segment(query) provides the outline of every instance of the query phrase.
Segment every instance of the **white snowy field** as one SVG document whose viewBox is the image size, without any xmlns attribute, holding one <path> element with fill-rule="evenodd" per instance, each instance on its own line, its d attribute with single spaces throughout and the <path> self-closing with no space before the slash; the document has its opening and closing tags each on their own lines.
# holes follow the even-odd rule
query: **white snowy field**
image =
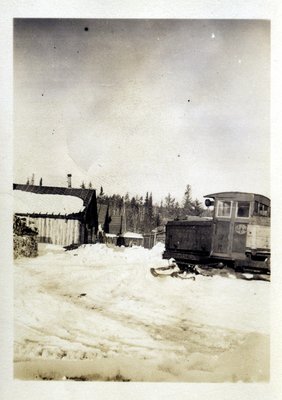
<svg viewBox="0 0 282 400">
<path fill-rule="evenodd" d="M 239 381 L 248 382 L 269 381 L 269 299 L 270 283 L 263 281 L 250 281 L 227 277 L 216 276 L 212 277 L 196 276 L 195 281 L 166 277 L 156 278 L 151 275 L 150 268 L 168 265 L 167 261 L 162 259 L 163 245 L 159 244 L 150 250 L 139 247 L 119 248 L 98 244 L 83 246 L 76 250 L 66 251 L 59 246 L 41 245 L 41 255 L 33 259 L 23 258 L 15 261 L 15 286 L 14 374 L 16 379 L 53 379 L 136 381 L 199 382 L 210 382 Z"/>
</svg>

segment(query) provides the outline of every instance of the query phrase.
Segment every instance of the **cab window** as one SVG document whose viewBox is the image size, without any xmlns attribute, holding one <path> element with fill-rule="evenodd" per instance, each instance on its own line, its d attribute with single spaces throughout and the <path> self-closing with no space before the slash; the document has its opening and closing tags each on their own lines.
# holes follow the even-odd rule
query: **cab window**
<svg viewBox="0 0 282 400">
<path fill-rule="evenodd" d="M 236 217 L 241 218 L 248 218 L 250 213 L 250 203 L 248 202 L 239 201 L 237 204 L 237 210 Z"/>
<path fill-rule="evenodd" d="M 260 203 L 257 201 L 255 201 L 254 211 L 255 215 L 264 216 L 269 217 L 270 215 L 270 207 L 262 203 Z"/>
<path fill-rule="evenodd" d="M 219 200 L 217 204 L 217 216 L 220 217 L 231 217 L 232 202 L 230 201 L 221 201 Z"/>
</svg>

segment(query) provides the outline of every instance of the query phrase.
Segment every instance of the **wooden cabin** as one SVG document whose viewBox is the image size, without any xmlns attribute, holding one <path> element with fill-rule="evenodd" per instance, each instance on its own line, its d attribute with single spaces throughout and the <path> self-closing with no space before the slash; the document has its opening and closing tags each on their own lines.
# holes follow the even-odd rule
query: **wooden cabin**
<svg viewBox="0 0 282 400">
<path fill-rule="evenodd" d="M 26 221 L 27 225 L 32 226 L 37 229 L 39 242 L 56 244 L 66 246 L 74 244 L 95 243 L 98 229 L 98 216 L 97 209 L 96 190 L 92 189 L 73 188 L 69 187 L 40 186 L 24 184 L 13 184 L 14 196 L 14 213 Z"/>
</svg>

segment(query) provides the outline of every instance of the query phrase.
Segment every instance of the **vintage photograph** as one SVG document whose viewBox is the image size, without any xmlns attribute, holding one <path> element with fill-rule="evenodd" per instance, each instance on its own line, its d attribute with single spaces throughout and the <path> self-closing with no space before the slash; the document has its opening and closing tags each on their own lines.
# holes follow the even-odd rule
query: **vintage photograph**
<svg viewBox="0 0 282 400">
<path fill-rule="evenodd" d="M 271 276 L 270 220 L 271 214 L 270 179 L 270 20 L 253 19 L 75 19 L 15 18 L 13 28 L 13 177 L 14 379 L 25 380 L 124 382 L 268 383 L 270 379 L 270 298 Z"/>
</svg>

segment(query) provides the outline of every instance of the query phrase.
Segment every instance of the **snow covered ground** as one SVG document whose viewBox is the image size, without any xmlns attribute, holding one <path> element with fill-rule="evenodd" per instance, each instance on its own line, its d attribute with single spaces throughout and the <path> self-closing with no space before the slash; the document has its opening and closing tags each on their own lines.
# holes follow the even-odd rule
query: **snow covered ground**
<svg viewBox="0 0 282 400">
<path fill-rule="evenodd" d="M 53 379 L 136 381 L 203 382 L 267 381 L 269 377 L 269 299 L 270 283 L 263 281 L 251 281 L 217 276 L 211 277 L 197 276 L 195 281 L 168 277 L 156 278 L 151 275 L 150 267 L 166 266 L 169 262 L 162 260 L 163 244 L 158 244 L 151 251 L 140 247 L 125 248 L 109 247 L 103 244 L 81 246 L 77 250 L 65 251 L 61 246 L 41 245 L 39 257 L 32 259 L 23 258 L 15 261 L 15 302 L 14 373 L 16 379 Z"/>
</svg>

